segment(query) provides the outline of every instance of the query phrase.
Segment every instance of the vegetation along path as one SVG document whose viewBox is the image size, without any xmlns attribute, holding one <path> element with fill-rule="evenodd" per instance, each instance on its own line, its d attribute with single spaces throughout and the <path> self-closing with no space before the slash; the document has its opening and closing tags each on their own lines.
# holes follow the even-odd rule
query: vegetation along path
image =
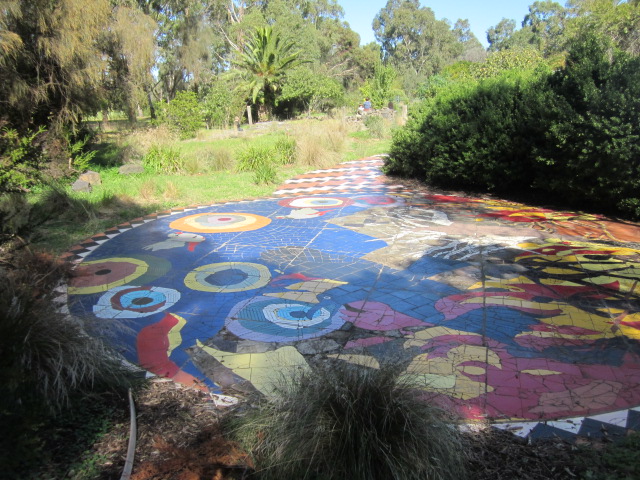
<svg viewBox="0 0 640 480">
<path fill-rule="evenodd" d="M 235 395 L 257 391 L 269 396 L 278 377 L 323 361 L 346 362 L 374 369 L 388 363 L 400 365 L 405 375 L 470 422 L 486 419 L 521 436 L 621 435 L 640 426 L 640 272 L 640 225 L 615 221 L 602 216 L 537 208 L 512 202 L 435 193 L 423 187 L 408 188 L 381 174 L 382 157 L 373 157 L 298 176 L 282 185 L 273 198 L 177 209 L 142 218 L 101 233 L 65 255 L 79 264 L 68 286 L 69 310 L 76 315 L 90 315 L 115 328 L 125 356 L 154 374 L 222 394 Z"/>
</svg>

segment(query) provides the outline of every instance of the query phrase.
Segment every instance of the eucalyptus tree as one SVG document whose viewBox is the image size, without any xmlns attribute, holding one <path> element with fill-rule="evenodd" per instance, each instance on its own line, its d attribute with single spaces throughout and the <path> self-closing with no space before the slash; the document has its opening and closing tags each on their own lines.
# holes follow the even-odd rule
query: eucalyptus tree
<svg viewBox="0 0 640 480">
<path fill-rule="evenodd" d="M 457 40 L 446 20 L 437 20 L 433 11 L 429 8 L 420 6 L 419 0 L 388 0 L 385 6 L 374 18 L 373 27 L 376 40 L 381 43 L 383 58 L 406 75 L 411 74 L 413 84 L 417 80 L 438 72 L 462 53 L 463 47 Z"/>
<path fill-rule="evenodd" d="M 494 52 L 511 49 L 529 48 L 533 41 L 533 33 L 530 26 L 524 26 L 520 29 L 516 31 L 516 20 L 503 18 L 498 24 L 488 29 L 487 34 L 487 40 L 489 44 L 488 52 Z"/>
<path fill-rule="evenodd" d="M 293 42 L 285 39 L 271 27 L 263 27 L 257 29 L 245 44 L 242 51 L 239 55 L 236 64 L 243 76 L 244 81 L 243 86 L 254 104 L 258 104 L 259 119 L 263 120 L 269 117 L 275 103 L 277 93 L 288 71 L 302 62 L 299 58 L 300 50 L 294 51 L 295 46 Z"/>
<path fill-rule="evenodd" d="M 523 28 L 530 27 L 532 34 L 531 42 L 547 56 L 562 52 L 565 48 L 566 44 L 565 28 L 569 17 L 569 11 L 557 2 L 548 1 L 535 1 L 529 8 L 529 12 L 525 17 L 522 23 Z"/>
<path fill-rule="evenodd" d="M 640 55 L 640 0 L 570 0 L 569 7 L 573 16 L 569 23 L 567 28 L 570 37 L 579 37 L 589 32 L 594 32 L 612 40 L 617 47 L 633 55 Z"/>
</svg>

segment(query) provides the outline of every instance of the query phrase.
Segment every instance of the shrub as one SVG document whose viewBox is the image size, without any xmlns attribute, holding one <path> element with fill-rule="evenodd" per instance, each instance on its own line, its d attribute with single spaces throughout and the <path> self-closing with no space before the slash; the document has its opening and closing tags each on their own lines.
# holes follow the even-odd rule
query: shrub
<svg viewBox="0 0 640 480">
<path fill-rule="evenodd" d="M 195 92 L 182 91 L 177 93 L 175 98 L 167 105 L 164 114 L 164 121 L 174 130 L 178 133 L 181 139 L 193 138 L 202 124 L 202 114 Z"/>
<path fill-rule="evenodd" d="M 101 341 L 86 334 L 80 319 L 72 319 L 59 312 L 55 305 L 55 286 L 68 274 L 69 266 L 44 254 L 32 254 L 25 250 L 11 261 L 14 269 L 2 272 L 2 281 L 3 288 L 0 292 L 0 310 L 5 315 L 0 325 L 0 381 L 6 391 L 0 401 L 3 406 L 35 403 L 45 405 L 53 411 L 59 411 L 67 404 L 71 395 L 80 391 L 88 393 L 99 389 L 100 385 L 123 386 L 127 381 L 126 369 Z"/>
<path fill-rule="evenodd" d="M 421 393 L 399 379 L 400 369 L 386 366 L 378 370 L 355 366 L 340 362 L 339 364 L 322 364 L 292 379 L 282 381 L 275 389 L 277 397 L 271 402 L 263 402 L 259 407 L 240 418 L 235 434 L 254 456 L 260 478 L 325 479 L 381 480 L 396 479 L 463 479 L 465 475 L 460 437 L 450 415 L 426 401 Z"/>
<path fill-rule="evenodd" d="M 23 191 L 36 184 L 40 181 L 40 171 L 46 161 L 41 147 L 35 139 L 46 130 L 42 127 L 36 131 L 29 131 L 21 135 L 16 130 L 4 127 L 0 133 L 0 192 L 10 192 Z"/>
<path fill-rule="evenodd" d="M 616 210 L 640 218 L 640 111 L 640 58 L 631 56 L 623 52 L 610 50 L 605 40 L 590 36 L 576 42 L 567 58 L 566 67 L 550 77 L 549 86 L 559 97 L 557 118 L 549 128 L 548 141 L 538 152 L 538 161 L 545 165 L 549 171 L 548 178 L 540 178 L 536 186 L 542 190 L 554 193 L 572 204 Z"/>
<path fill-rule="evenodd" d="M 447 187 L 457 187 L 505 192 L 530 187 L 531 181 L 535 175 L 531 153 L 537 142 L 544 138 L 547 117 L 553 112 L 552 99 L 548 97 L 547 90 L 540 89 L 540 77 L 530 72 L 508 72 L 498 77 L 476 82 L 458 82 L 441 91 L 436 98 L 426 100 L 404 129 L 394 134 L 390 160 L 386 168 L 389 173 L 414 176 L 431 183 Z"/>
<path fill-rule="evenodd" d="M 543 68 L 527 72 L 510 71 L 478 82 L 462 81 L 439 86 L 434 97 L 425 100 L 404 129 L 395 133 L 390 158 L 386 166 L 386 172 L 410 176 L 445 187 L 520 193 L 534 191 L 578 208 L 595 208 L 640 218 L 640 58 L 609 49 L 605 40 L 589 36 L 575 41 L 568 56 L 565 67 L 552 74 Z"/>
</svg>

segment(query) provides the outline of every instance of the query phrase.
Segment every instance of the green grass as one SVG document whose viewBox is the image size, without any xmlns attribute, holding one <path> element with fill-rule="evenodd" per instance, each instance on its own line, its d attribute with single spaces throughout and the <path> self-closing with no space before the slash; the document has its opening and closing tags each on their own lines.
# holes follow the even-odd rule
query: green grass
<svg viewBox="0 0 640 480">
<path fill-rule="evenodd" d="M 101 132 L 101 142 L 93 147 L 97 152 L 90 167 L 101 174 L 103 184 L 94 186 L 91 193 L 76 193 L 65 187 L 57 187 L 54 202 L 46 190 L 35 191 L 28 199 L 32 205 L 33 227 L 31 241 L 36 248 L 59 254 L 95 234 L 122 223 L 147 214 L 188 205 L 200 205 L 270 196 L 278 185 L 287 179 L 310 170 L 387 152 L 390 146 L 390 140 L 363 137 L 360 133 L 349 133 L 339 122 L 294 121 L 266 126 L 245 127 L 243 132 L 215 130 L 201 130 L 196 139 L 181 141 L 172 138 L 167 130 L 138 130 L 131 133 Z M 161 159 L 147 157 L 147 170 L 142 174 L 120 175 L 117 168 L 123 160 L 141 161 L 148 153 L 160 150 L 169 149 L 176 154 L 166 166 L 174 173 L 168 174 Z M 273 162 L 268 164 L 269 171 L 259 170 L 238 171 L 238 160 L 250 149 L 275 152 Z"/>
</svg>

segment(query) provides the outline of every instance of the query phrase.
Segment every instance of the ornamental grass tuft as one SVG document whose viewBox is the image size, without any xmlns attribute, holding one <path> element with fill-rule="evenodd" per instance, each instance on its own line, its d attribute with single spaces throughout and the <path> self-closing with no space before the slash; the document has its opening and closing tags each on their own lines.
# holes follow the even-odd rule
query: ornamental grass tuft
<svg viewBox="0 0 640 480">
<path fill-rule="evenodd" d="M 276 396 L 269 400 L 265 400 L 233 423 L 235 436 L 254 456 L 257 477 L 261 479 L 344 479 L 357 480 L 452 479 L 461 480 L 466 477 L 460 436 L 452 415 L 426 400 L 424 393 L 400 377 L 400 369 L 394 366 L 370 369 L 340 362 L 320 364 L 309 371 L 281 381 L 275 388 Z"/>
</svg>

